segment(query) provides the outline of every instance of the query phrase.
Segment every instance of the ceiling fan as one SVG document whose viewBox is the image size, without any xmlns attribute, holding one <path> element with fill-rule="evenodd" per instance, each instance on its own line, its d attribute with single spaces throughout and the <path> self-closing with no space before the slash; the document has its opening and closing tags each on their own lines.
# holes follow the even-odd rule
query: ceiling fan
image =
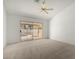
<svg viewBox="0 0 79 59">
<path fill-rule="evenodd" d="M 50 11 L 54 9 L 52 8 L 48 8 L 47 3 L 46 5 L 46 0 L 43 0 L 41 7 L 41 12 L 45 12 L 47 15 L 49 10 Z M 39 2 L 41 0 L 36 0 L 36 2 Z"/>
<path fill-rule="evenodd" d="M 45 0 L 43 0 L 41 8 L 41 12 L 46 12 L 44 13 L 48 14 L 48 11 L 53 10 L 53 8 L 48 8 L 48 7 Z"/>
</svg>

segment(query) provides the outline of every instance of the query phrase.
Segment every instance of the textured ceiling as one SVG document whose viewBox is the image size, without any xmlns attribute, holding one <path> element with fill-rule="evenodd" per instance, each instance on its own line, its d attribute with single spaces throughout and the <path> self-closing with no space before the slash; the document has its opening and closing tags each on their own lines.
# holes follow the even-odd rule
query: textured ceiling
<svg viewBox="0 0 79 59">
<path fill-rule="evenodd" d="M 41 1 L 38 3 L 37 3 L 33 0 L 4 0 L 4 3 L 9 14 L 10 13 L 18 14 L 22 15 L 35 18 L 48 19 L 50 19 L 54 16 L 65 8 L 72 4 L 73 2 L 74 4 L 74 0 L 46 0 L 46 2 L 49 8 L 53 8 L 54 10 L 53 11 L 49 11 L 49 14 L 44 14 L 46 13 L 41 12 L 40 7 L 41 7 L 41 3 L 43 0 L 39 0 Z"/>
</svg>

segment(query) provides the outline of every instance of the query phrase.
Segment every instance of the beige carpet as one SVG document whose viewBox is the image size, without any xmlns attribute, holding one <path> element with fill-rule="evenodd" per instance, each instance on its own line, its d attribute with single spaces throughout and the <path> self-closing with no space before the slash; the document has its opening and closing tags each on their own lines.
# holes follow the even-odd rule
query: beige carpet
<svg viewBox="0 0 79 59">
<path fill-rule="evenodd" d="M 28 41 L 15 44 L 7 46 L 4 50 L 3 58 L 6 59 L 75 59 L 75 49 L 73 45 L 68 44 L 60 42 L 53 40 L 47 40 L 43 39 L 45 40 L 40 40 Z"/>
</svg>

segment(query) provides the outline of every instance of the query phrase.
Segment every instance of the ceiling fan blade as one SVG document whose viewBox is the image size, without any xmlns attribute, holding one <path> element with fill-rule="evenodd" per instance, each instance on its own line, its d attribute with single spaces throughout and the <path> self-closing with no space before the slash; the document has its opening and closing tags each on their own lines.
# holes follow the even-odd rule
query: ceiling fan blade
<svg viewBox="0 0 79 59">
<path fill-rule="evenodd" d="M 47 1 L 43 0 L 43 4 L 45 4 L 45 2 Z"/>
<path fill-rule="evenodd" d="M 45 10 L 42 10 L 47 14 L 49 13 Z"/>
<path fill-rule="evenodd" d="M 52 8 L 48 8 L 50 9 L 44 9 L 47 10 L 55 10 Z"/>
</svg>

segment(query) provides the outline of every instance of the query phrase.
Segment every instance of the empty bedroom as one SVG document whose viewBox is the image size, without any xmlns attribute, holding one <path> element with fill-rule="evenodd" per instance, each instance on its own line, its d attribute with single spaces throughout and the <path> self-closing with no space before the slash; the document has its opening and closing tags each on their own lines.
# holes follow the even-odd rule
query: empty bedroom
<svg viewBox="0 0 79 59">
<path fill-rule="evenodd" d="M 4 31 L 3 48 L 3 59 L 75 59 L 75 0 L 3 0 L 3 13 L 4 27 Z"/>
</svg>

